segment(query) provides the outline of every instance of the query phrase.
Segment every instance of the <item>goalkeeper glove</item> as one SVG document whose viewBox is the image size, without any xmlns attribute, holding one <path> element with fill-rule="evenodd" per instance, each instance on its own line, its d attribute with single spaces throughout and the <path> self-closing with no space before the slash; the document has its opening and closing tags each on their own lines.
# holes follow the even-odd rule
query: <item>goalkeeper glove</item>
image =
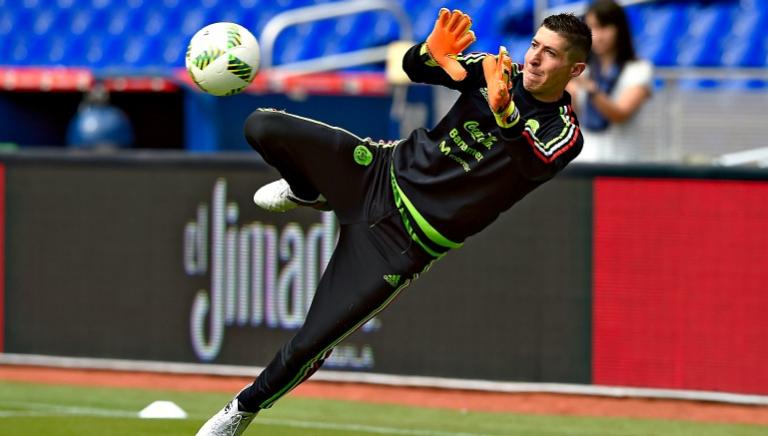
<svg viewBox="0 0 768 436">
<path fill-rule="evenodd" d="M 510 93 L 511 68 L 512 66 L 507 50 L 504 46 L 500 46 L 498 56 L 495 58 L 489 55 L 483 59 L 483 68 L 486 81 L 488 101 L 489 105 L 498 125 L 505 128 L 514 126 L 519 120 L 520 116 Z"/>
<path fill-rule="evenodd" d="M 432 31 L 426 41 L 426 48 L 432 59 L 455 81 L 461 81 L 466 77 L 467 73 L 463 66 L 456 60 L 456 56 L 468 47 L 476 38 L 474 32 L 470 30 L 471 24 L 471 17 L 458 10 L 451 11 L 441 7 L 438 18 Z"/>
</svg>

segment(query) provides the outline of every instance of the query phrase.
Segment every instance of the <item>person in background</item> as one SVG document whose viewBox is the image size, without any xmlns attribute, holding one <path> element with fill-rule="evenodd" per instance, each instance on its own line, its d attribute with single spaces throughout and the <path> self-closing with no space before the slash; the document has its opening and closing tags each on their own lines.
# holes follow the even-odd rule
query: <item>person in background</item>
<svg viewBox="0 0 768 436">
<path fill-rule="evenodd" d="M 637 114 L 652 94 L 653 67 L 651 63 L 637 58 L 626 13 L 622 7 L 612 0 L 597 0 L 590 5 L 584 17 L 585 22 L 592 31 L 593 43 L 587 70 L 584 74 L 571 80 L 567 89 L 574 98 L 574 105 L 580 121 L 586 145 L 576 162 L 595 161 L 632 161 L 637 138 L 636 125 Z"/>
<path fill-rule="evenodd" d="M 110 102 L 110 93 L 103 83 L 96 83 L 92 89 L 86 93 L 75 115 L 70 122 L 67 131 L 67 145 L 71 148 L 81 150 L 91 150 L 106 151 L 129 148 L 133 145 L 134 139 L 133 127 L 129 118 L 125 112 Z"/>
</svg>

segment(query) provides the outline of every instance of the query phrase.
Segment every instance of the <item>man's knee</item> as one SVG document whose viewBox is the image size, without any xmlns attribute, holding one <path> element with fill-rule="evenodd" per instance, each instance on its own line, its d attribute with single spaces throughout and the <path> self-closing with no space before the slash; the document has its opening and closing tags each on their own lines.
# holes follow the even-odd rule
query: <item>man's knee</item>
<svg viewBox="0 0 768 436">
<path fill-rule="evenodd" d="M 245 138 L 252 147 L 258 151 L 263 152 L 264 147 L 279 142 L 274 139 L 280 135 L 281 121 L 283 114 L 275 110 L 267 109 L 258 109 L 249 115 L 244 124 L 244 130 Z"/>
</svg>

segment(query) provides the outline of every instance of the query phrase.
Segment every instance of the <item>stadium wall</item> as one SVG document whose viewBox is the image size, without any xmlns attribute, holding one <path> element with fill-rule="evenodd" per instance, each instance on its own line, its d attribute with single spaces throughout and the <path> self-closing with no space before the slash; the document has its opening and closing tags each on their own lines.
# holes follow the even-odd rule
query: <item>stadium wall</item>
<svg viewBox="0 0 768 436">
<path fill-rule="evenodd" d="M 4 165 L 0 162 L 0 353 L 4 353 L 4 344 L 5 334 L 4 330 L 5 326 L 5 169 Z"/>
<path fill-rule="evenodd" d="M 760 315 L 768 307 L 766 259 L 764 237 L 754 235 L 768 213 L 763 201 L 768 173 L 759 170 L 575 165 L 554 181 L 543 186 L 458 251 L 437 263 L 390 307 L 336 349 L 326 368 L 347 373 L 585 385 L 601 385 L 767 394 L 766 370 L 758 364 L 768 354 L 767 323 Z M 264 214 L 251 205 L 252 190 L 277 176 L 251 154 L 195 156 L 177 153 L 106 155 L 20 153 L 0 156 L 6 172 L 5 349 L 7 355 L 56 356 L 208 366 L 263 366 L 301 324 L 316 281 L 332 250 L 339 226 L 332 215 L 304 209 L 287 214 Z"/>
</svg>

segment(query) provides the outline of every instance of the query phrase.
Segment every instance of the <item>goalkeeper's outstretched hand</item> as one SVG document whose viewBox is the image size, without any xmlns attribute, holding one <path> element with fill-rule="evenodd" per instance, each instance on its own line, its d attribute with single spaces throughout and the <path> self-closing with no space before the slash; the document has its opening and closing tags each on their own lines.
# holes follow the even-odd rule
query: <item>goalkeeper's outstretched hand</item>
<svg viewBox="0 0 768 436">
<path fill-rule="evenodd" d="M 494 56 L 486 56 L 483 60 L 483 68 L 487 86 L 489 105 L 494 113 L 501 113 L 508 107 L 511 97 L 509 90 L 510 85 L 511 63 L 511 59 L 508 54 L 507 50 L 504 46 L 500 46 L 498 55 L 494 60 Z"/>
<path fill-rule="evenodd" d="M 487 99 L 497 124 L 501 127 L 506 128 L 510 128 L 516 125 L 520 119 L 520 114 L 516 107 L 510 91 L 512 63 L 505 47 L 500 45 L 498 57 L 486 56 L 483 60 L 483 67 L 487 88 Z"/>
<path fill-rule="evenodd" d="M 466 14 L 458 10 L 449 11 L 445 8 L 441 8 L 435 25 L 426 42 L 427 50 L 434 61 L 447 72 L 454 81 L 461 81 L 466 77 L 467 73 L 463 66 L 456 60 L 456 56 L 476 40 L 474 32 L 470 30 L 471 24 L 471 18 Z"/>
</svg>

